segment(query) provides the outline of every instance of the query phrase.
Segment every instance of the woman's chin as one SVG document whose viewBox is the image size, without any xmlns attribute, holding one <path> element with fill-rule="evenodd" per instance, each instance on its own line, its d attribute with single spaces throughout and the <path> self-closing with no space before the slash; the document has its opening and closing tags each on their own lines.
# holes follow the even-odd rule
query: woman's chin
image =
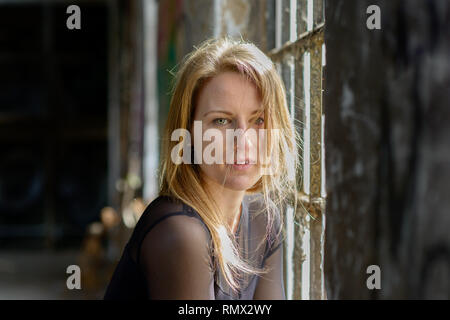
<svg viewBox="0 0 450 320">
<path fill-rule="evenodd" d="M 218 170 L 204 170 L 203 173 L 207 180 L 212 180 L 218 185 L 234 191 L 245 191 L 253 187 L 257 183 L 261 176 L 258 171 L 254 168 L 250 168 L 250 170 L 243 168 L 239 168 L 230 171 L 229 168 L 221 168 Z"/>
<path fill-rule="evenodd" d="M 249 189 L 252 188 L 257 181 L 258 180 L 248 178 L 250 177 L 241 176 L 237 176 L 235 177 L 228 177 L 224 184 L 224 188 L 225 187 L 232 190 L 239 191 L 244 191 Z"/>
</svg>

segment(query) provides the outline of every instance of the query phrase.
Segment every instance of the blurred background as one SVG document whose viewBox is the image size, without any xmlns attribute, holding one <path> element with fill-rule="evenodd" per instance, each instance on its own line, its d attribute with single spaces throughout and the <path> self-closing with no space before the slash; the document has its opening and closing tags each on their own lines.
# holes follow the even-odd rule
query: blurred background
<svg viewBox="0 0 450 320">
<path fill-rule="evenodd" d="M 75 1 L 55 0 L 0 0 L 0 299 L 101 299 L 123 249 L 144 209 L 158 194 L 157 172 L 161 134 L 167 115 L 174 75 L 183 57 L 205 39 L 225 35 L 244 38 L 253 42 L 273 59 L 284 82 L 291 116 L 302 139 L 298 210 L 285 209 L 287 240 L 285 244 L 285 286 L 288 299 L 337 299 L 450 298 L 450 233 L 448 185 L 450 178 L 450 107 L 450 3 L 446 0 L 371 1 L 281 0 L 96 0 Z M 366 282 L 368 265 L 379 265 L 382 273 L 381 290 L 368 290 Z M 68 265 L 78 265 L 81 269 L 81 290 L 69 290 L 66 285 Z M 380 8 L 381 30 L 367 29 L 367 7 L 374 4 Z M 66 11 L 70 5 L 79 5 L 81 29 L 68 29 L 66 23 L 71 14 Z"/>
</svg>

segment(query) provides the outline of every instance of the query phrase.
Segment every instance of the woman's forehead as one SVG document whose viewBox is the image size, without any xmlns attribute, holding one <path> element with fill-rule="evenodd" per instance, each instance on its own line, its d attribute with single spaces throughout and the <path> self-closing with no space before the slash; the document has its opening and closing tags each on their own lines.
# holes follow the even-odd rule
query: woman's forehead
<svg viewBox="0 0 450 320">
<path fill-rule="evenodd" d="M 237 112 L 241 110 L 249 111 L 253 112 L 254 110 L 262 108 L 260 95 L 258 89 L 252 82 L 236 72 L 224 72 L 211 79 L 201 90 L 198 101 L 198 106 L 201 110 L 202 114 L 214 111 L 215 110 L 228 110 L 231 112 Z"/>
</svg>

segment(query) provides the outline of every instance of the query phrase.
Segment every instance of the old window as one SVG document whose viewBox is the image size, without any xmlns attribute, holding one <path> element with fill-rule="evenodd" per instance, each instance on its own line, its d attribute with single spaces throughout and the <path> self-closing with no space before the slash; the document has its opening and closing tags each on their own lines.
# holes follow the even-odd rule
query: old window
<svg viewBox="0 0 450 320">
<path fill-rule="evenodd" d="M 325 119 L 322 110 L 322 89 L 323 71 L 325 64 L 324 25 L 324 0 L 274 0 L 267 14 L 268 31 L 272 31 L 272 48 L 268 53 L 275 63 L 284 81 L 291 117 L 302 141 L 299 147 L 301 170 L 298 180 L 298 191 L 299 199 L 295 217 L 293 208 L 287 208 L 285 212 L 287 231 L 287 238 L 285 250 L 285 281 L 286 295 L 288 299 L 325 299 L 323 271 L 323 246 L 325 219 L 323 215 L 326 193 L 325 189 L 323 128 Z"/>
</svg>

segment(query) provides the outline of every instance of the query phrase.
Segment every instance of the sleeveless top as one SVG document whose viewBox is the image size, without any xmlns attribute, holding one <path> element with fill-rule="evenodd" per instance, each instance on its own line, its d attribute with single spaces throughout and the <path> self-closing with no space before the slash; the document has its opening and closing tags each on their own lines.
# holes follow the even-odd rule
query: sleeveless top
<svg viewBox="0 0 450 320">
<path fill-rule="evenodd" d="M 264 204 L 262 194 L 244 195 L 240 218 L 235 235 L 239 250 L 245 261 L 250 261 L 252 266 L 263 267 L 270 267 L 277 281 L 264 280 L 266 274 L 258 275 L 239 274 L 239 290 L 234 291 L 229 287 L 219 267 L 215 262 L 212 252 L 212 242 L 209 230 L 200 215 L 191 207 L 179 200 L 168 196 L 159 196 L 148 205 L 139 219 L 115 269 L 105 292 L 104 299 L 163 299 L 176 296 L 180 291 L 201 299 L 232 300 L 250 300 L 254 298 L 256 288 L 258 297 L 272 297 L 276 294 L 275 299 L 285 299 L 283 280 L 283 237 L 280 231 L 282 226 L 278 215 L 271 225 L 267 225 L 267 209 Z M 270 235 L 266 238 L 266 227 Z M 279 209 L 274 206 L 274 211 Z"/>
</svg>

